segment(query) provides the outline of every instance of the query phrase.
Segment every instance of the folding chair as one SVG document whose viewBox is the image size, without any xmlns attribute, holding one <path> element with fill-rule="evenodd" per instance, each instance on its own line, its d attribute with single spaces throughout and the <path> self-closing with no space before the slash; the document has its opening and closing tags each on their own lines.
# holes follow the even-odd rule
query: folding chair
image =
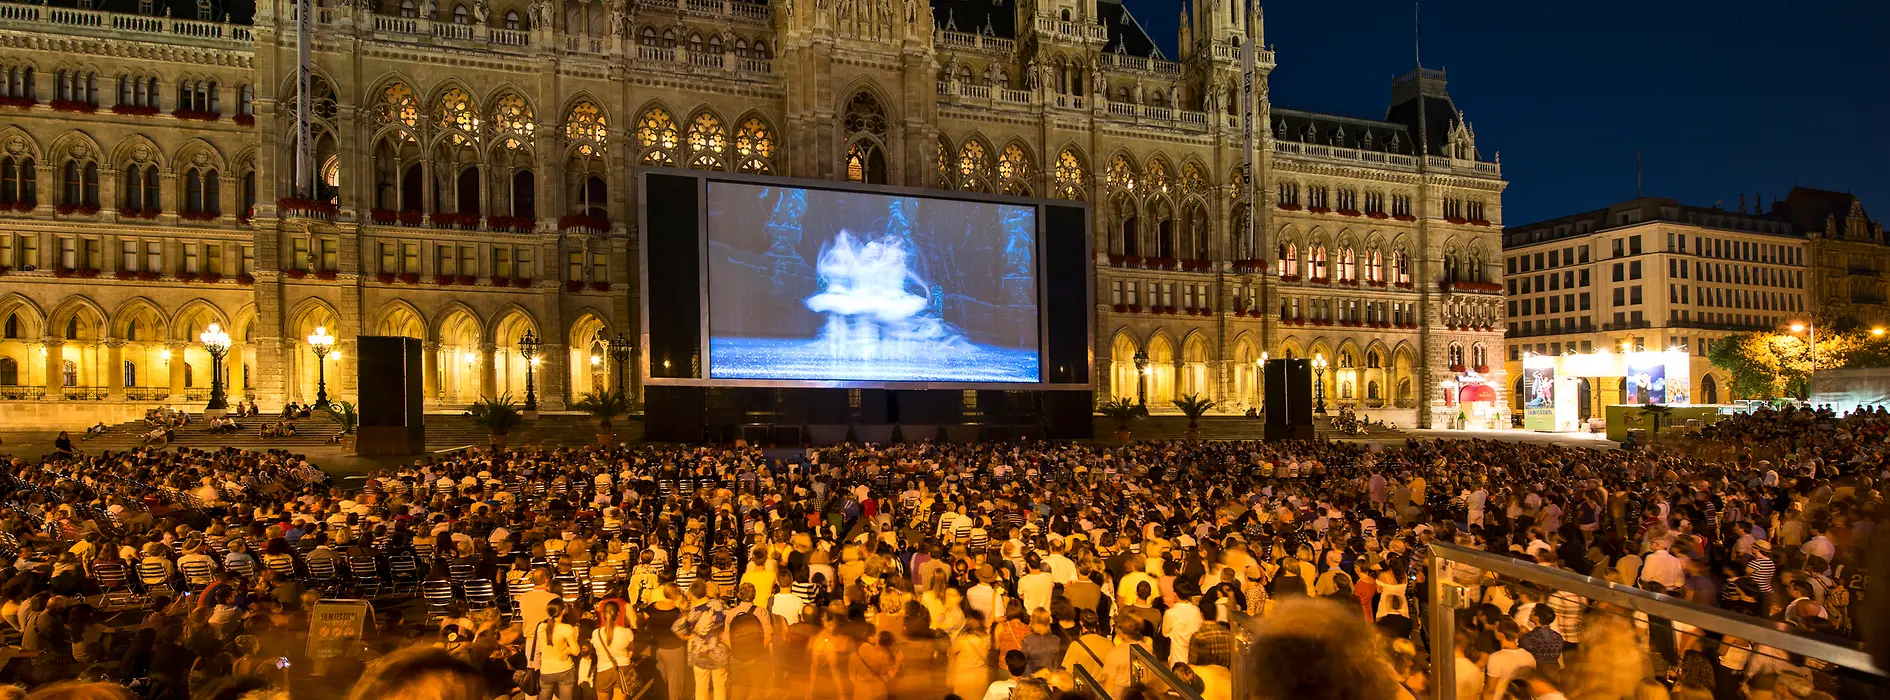
<svg viewBox="0 0 1890 700">
<path fill-rule="evenodd" d="M 413 555 L 399 554 L 390 557 L 388 563 L 394 593 L 399 594 L 403 585 L 407 586 L 409 591 L 413 590 L 423 576 Z"/>
<path fill-rule="evenodd" d="M 147 595 L 172 594 L 176 592 L 170 578 L 170 573 L 164 562 L 154 559 L 147 559 L 140 562 L 137 568 L 139 581 Z"/>
<path fill-rule="evenodd" d="M 465 581 L 461 584 L 464 598 L 470 608 L 475 609 L 482 609 L 497 606 L 497 596 L 493 582 L 487 579 L 472 579 Z"/>
<path fill-rule="evenodd" d="M 421 593 L 427 605 L 428 623 L 444 618 L 452 612 L 454 604 L 458 602 L 454 594 L 452 583 L 448 581 L 438 580 L 432 580 L 421 583 L 420 587 Z"/>
<path fill-rule="evenodd" d="M 382 581 L 379 572 L 377 559 L 370 557 L 358 556 L 349 558 L 348 563 L 353 585 L 356 589 L 370 597 L 378 594 L 382 586 Z"/>
<path fill-rule="evenodd" d="M 324 589 L 333 587 L 340 583 L 340 578 L 336 560 L 324 557 L 306 560 L 305 565 L 309 573 L 308 582 L 311 588 Z"/>
<path fill-rule="evenodd" d="M 186 585 L 191 591 L 201 591 L 217 580 L 214 568 L 208 561 L 193 560 L 179 564 L 179 569 Z"/>
</svg>

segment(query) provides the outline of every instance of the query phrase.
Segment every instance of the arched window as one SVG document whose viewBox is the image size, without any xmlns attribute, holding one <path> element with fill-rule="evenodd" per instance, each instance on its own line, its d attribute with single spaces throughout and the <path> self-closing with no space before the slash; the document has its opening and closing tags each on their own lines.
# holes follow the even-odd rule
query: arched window
<svg viewBox="0 0 1890 700">
<path fill-rule="evenodd" d="M 454 24 L 461 25 L 469 25 L 471 22 L 470 14 L 465 5 L 455 5 L 452 12 L 452 20 Z"/>
<path fill-rule="evenodd" d="M 738 57 L 746 59 L 751 57 L 749 49 L 749 45 L 746 39 L 740 38 L 735 39 L 735 52 Z"/>
<path fill-rule="evenodd" d="M 712 170 L 724 170 L 724 158 L 727 148 L 727 137 L 720 119 L 707 111 L 697 115 L 690 123 L 688 135 L 688 142 L 691 154 L 689 167 L 697 169 Z"/>
<path fill-rule="evenodd" d="M 753 53 L 755 58 L 761 60 L 771 60 L 771 53 L 768 43 L 764 40 L 757 39 L 753 45 Z"/>
<path fill-rule="evenodd" d="M 9 339 L 16 339 L 20 338 L 20 323 L 17 315 L 9 315 L 4 325 L 4 338 Z"/>
<path fill-rule="evenodd" d="M 184 386 L 187 388 L 195 387 L 194 368 L 191 364 L 186 362 L 182 366 L 184 378 Z"/>
<path fill-rule="evenodd" d="M 1378 369 L 1382 367 L 1380 353 L 1376 350 L 1370 350 L 1367 355 L 1367 369 Z"/>
<path fill-rule="evenodd" d="M 885 184 L 886 178 L 884 155 L 875 142 L 867 138 L 859 138 L 849 148 L 846 161 L 846 173 L 849 181 L 870 184 Z"/>
<path fill-rule="evenodd" d="M 1712 375 L 1708 374 L 1702 377 L 1701 386 L 1701 392 L 1702 402 L 1706 404 L 1715 404 L 1719 403 L 1719 393 L 1716 379 Z M 7 337 L 14 337 L 10 335 Z"/>
<path fill-rule="evenodd" d="M 640 33 L 640 44 L 647 46 L 657 46 L 659 43 L 656 31 L 653 26 L 645 26 Z"/>
<path fill-rule="evenodd" d="M 521 30 L 525 28 L 522 22 L 520 14 L 515 10 L 507 10 L 503 17 L 503 28 L 510 30 Z"/>
<path fill-rule="evenodd" d="M 680 143 L 679 131 L 674 120 L 668 112 L 659 107 L 654 107 L 644 113 L 635 132 L 639 147 L 644 153 L 640 162 L 645 165 L 673 165 L 675 161 L 675 152 Z"/>
<path fill-rule="evenodd" d="M 1369 381 L 1367 387 L 1367 393 L 1366 398 L 1370 400 L 1379 400 L 1381 397 L 1379 383 L 1376 381 Z"/>
<path fill-rule="evenodd" d="M 1337 278 L 1342 281 L 1355 281 L 1357 273 L 1355 251 L 1349 246 L 1340 248 L 1338 263 Z"/>
<path fill-rule="evenodd" d="M 1287 278 L 1297 278 L 1300 274 L 1298 251 L 1296 244 L 1290 242 L 1280 246 L 1278 263 L 1279 271 L 1279 276 Z"/>
<path fill-rule="evenodd" d="M 1054 172 L 1057 185 L 1057 197 L 1068 200 L 1085 200 L 1084 190 L 1087 174 L 1082 162 L 1073 151 L 1065 150 L 1059 154 Z"/>
<path fill-rule="evenodd" d="M 1464 351 L 1462 345 L 1453 342 L 1448 348 L 1447 355 L 1448 365 L 1452 367 L 1459 367 L 1464 365 Z"/>
<path fill-rule="evenodd" d="M 580 211 L 589 216 L 600 219 L 607 218 L 607 187 L 604 179 L 596 174 L 585 177 L 580 185 L 578 195 L 578 204 Z"/>
<path fill-rule="evenodd" d="M 738 161 L 737 170 L 746 173 L 772 174 L 772 160 L 775 150 L 775 142 L 770 128 L 760 118 L 750 118 L 744 122 L 736 135 L 734 146 Z"/>
<path fill-rule="evenodd" d="M 1393 271 L 1395 278 L 1395 282 L 1399 284 L 1411 284 L 1411 278 L 1408 254 L 1402 250 L 1394 252 Z"/>
<path fill-rule="evenodd" d="M 693 53 L 700 53 L 703 49 L 703 39 L 699 33 L 692 33 L 689 38 L 689 50 Z"/>
<path fill-rule="evenodd" d="M 720 54 L 724 53 L 724 46 L 723 41 L 720 35 L 711 35 L 708 45 L 708 49 L 711 54 Z"/>
<path fill-rule="evenodd" d="M 401 0 L 399 8 L 399 16 L 405 18 L 416 18 L 419 16 L 418 9 L 412 0 Z"/>
<path fill-rule="evenodd" d="M 1315 244 L 1309 249 L 1308 270 L 1309 277 L 1317 279 L 1329 278 L 1326 251 L 1323 245 Z"/>
<path fill-rule="evenodd" d="M 128 211 L 155 211 L 161 208 L 158 167 L 154 164 L 140 166 L 135 164 L 126 167 L 124 183 L 125 193 L 122 208 Z"/>
<path fill-rule="evenodd" d="M 677 35 L 673 29 L 667 28 L 662 32 L 661 43 L 662 47 L 667 48 L 675 48 L 677 41 Z"/>
</svg>

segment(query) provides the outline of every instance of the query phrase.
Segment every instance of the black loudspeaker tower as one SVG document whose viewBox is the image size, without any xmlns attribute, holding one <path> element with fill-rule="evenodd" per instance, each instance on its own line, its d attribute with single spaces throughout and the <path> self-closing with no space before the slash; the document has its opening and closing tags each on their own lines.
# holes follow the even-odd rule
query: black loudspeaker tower
<svg viewBox="0 0 1890 700">
<path fill-rule="evenodd" d="M 359 422 L 355 451 L 359 456 L 420 454 L 425 451 L 425 435 L 423 411 L 423 373 L 421 340 L 394 336 L 361 336 L 357 338 L 359 403 L 357 407 Z"/>
<path fill-rule="evenodd" d="M 1310 440 L 1314 437 L 1311 364 L 1307 359 L 1270 359 L 1265 366 L 1265 439 L 1270 441 L 1296 439 Z"/>
</svg>

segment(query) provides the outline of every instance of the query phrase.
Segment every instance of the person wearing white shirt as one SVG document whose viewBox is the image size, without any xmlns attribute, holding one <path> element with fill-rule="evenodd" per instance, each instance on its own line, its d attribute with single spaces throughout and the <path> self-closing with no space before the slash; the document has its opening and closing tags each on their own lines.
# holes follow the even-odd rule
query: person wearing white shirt
<svg viewBox="0 0 1890 700">
<path fill-rule="evenodd" d="M 1200 592 L 1192 581 L 1183 580 L 1176 583 L 1176 593 L 1182 599 L 1167 609 L 1162 618 L 1162 632 L 1170 641 L 1169 663 L 1190 663 L 1189 649 L 1192 638 L 1204 623 L 1203 613 L 1198 606 Z"/>
<path fill-rule="evenodd" d="M 1496 635 L 1502 648 L 1490 655 L 1485 667 L 1487 680 L 1484 689 L 1484 697 L 1492 700 L 1502 696 L 1507 686 L 1519 669 L 1536 666 L 1534 654 L 1517 646 L 1521 631 L 1513 620 L 1503 619 L 1497 624 Z"/>
<path fill-rule="evenodd" d="M 1642 564 L 1641 574 L 1638 580 L 1658 583 L 1670 592 L 1683 587 L 1685 580 L 1684 564 L 1682 560 L 1668 551 L 1673 543 L 1671 536 L 1662 538 L 1656 542 L 1654 551 L 1647 556 Z"/>
<path fill-rule="evenodd" d="M 1045 567 L 1055 583 L 1060 584 L 1066 584 L 1076 579 L 1078 572 L 1075 563 L 1064 554 L 1066 547 L 1062 540 L 1052 540 L 1049 544 L 1050 554 L 1044 558 Z"/>
<path fill-rule="evenodd" d="M 1018 595 L 1025 611 L 1033 612 L 1039 609 L 1048 610 L 1055 585 L 1053 577 L 1045 569 L 1045 563 L 1034 554 L 1027 556 L 1027 562 L 1030 572 L 1019 579 L 1017 585 Z"/>
</svg>

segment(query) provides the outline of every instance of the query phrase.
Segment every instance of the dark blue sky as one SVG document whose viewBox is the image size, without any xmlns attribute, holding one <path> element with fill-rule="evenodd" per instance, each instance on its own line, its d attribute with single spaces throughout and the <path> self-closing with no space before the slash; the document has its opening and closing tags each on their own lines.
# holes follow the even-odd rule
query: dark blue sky
<svg viewBox="0 0 1890 700">
<path fill-rule="evenodd" d="M 1890 55 L 1881 42 L 1890 32 L 1890 3 L 1874 0 L 1799 2 L 1748 0 L 1583 0 L 1576 2 L 1520 2 L 1516 0 L 1428 0 L 1424 1 L 1424 65 L 1448 69 L 1450 94 L 1476 131 L 1482 152 L 1500 151 L 1507 180 L 1504 221 L 1511 226 L 1593 209 L 1634 196 L 1635 148 L 1642 149 L 1643 192 L 1692 204 L 1737 206 L 1740 193 L 1782 197 L 1794 184 L 1858 193 L 1874 219 L 1890 215 Z M 1278 50 L 1271 95 L 1276 106 L 1382 119 L 1392 78 L 1413 66 L 1412 4 L 1403 0 L 1371 0 L 1339 5 L 1323 0 L 1266 1 L 1266 41 Z M 1124 0 L 1172 59 L 1181 0 Z"/>
</svg>

